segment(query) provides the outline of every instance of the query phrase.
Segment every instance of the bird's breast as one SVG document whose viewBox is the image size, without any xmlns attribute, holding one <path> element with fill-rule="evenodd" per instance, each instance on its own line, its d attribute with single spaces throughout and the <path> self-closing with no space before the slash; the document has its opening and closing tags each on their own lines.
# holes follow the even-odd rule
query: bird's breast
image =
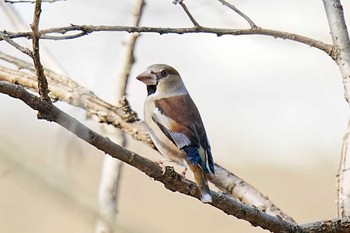
<svg viewBox="0 0 350 233">
<path fill-rule="evenodd" d="M 185 163 L 186 154 L 175 145 L 162 131 L 157 124 L 153 121 L 152 116 L 154 111 L 156 107 L 153 100 L 151 98 L 147 98 L 145 102 L 144 111 L 144 118 L 146 125 L 147 125 L 150 136 L 153 142 L 162 155 L 167 158 L 174 162 L 175 162 L 183 166 L 187 166 L 186 161 Z"/>
</svg>

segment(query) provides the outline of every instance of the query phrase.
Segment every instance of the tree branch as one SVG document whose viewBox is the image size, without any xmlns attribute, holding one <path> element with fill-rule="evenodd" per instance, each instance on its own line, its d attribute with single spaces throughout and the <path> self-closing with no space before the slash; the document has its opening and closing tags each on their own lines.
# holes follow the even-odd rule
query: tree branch
<svg viewBox="0 0 350 233">
<path fill-rule="evenodd" d="M 224 5 L 236 12 L 238 14 L 248 22 L 252 29 L 253 28 L 257 28 L 256 24 L 246 15 L 241 11 L 233 5 L 224 0 L 217 0 L 220 2 Z"/>
<path fill-rule="evenodd" d="M 32 4 L 36 2 L 35 0 L 4 0 L 5 3 L 15 4 L 16 3 L 30 3 Z M 65 0 L 42 0 L 42 2 L 52 3 L 60 1 L 67 1 Z"/>
<path fill-rule="evenodd" d="M 339 0 L 323 0 L 324 7 L 327 15 L 329 25 L 331 32 L 333 43 L 337 51 L 338 55 L 335 60 L 339 68 L 343 78 L 343 83 L 345 94 L 344 94 L 346 101 L 350 104 L 349 97 L 350 99 L 350 41 L 348 32 L 344 16 L 343 8 Z M 340 167 L 338 177 L 338 212 L 341 217 L 350 216 L 350 155 L 349 151 L 350 145 L 349 133 L 349 129 L 344 138 L 342 152 L 342 158 L 340 162 Z"/>
<path fill-rule="evenodd" d="M 196 185 L 192 181 L 186 180 L 179 174 L 175 172 L 173 168 L 167 166 L 164 175 L 161 168 L 156 163 L 149 160 L 116 144 L 88 128 L 72 117 L 62 111 L 49 102 L 44 102 L 34 95 L 26 91 L 23 87 L 2 81 L 0 81 L 0 92 L 21 100 L 31 108 L 40 112 L 43 119 L 57 123 L 73 133 L 83 140 L 115 158 L 119 159 L 143 172 L 155 180 L 163 183 L 166 188 L 174 192 L 176 191 L 195 198 L 200 199 L 199 191 Z M 271 216 L 255 208 L 242 204 L 235 200 L 225 195 L 211 191 L 213 201 L 209 204 L 221 210 L 227 214 L 249 221 L 254 226 L 258 226 L 273 232 L 301 232 L 300 228 L 296 225 L 280 218 Z"/>
<path fill-rule="evenodd" d="M 301 229 L 305 232 L 312 233 L 324 233 L 328 232 L 333 233 L 349 233 L 350 231 L 350 218 L 346 217 L 348 218 L 334 219 L 314 222 L 300 225 Z"/>
<path fill-rule="evenodd" d="M 179 2 L 181 6 L 191 21 L 194 26 L 196 27 L 200 27 L 199 23 L 198 23 L 190 12 L 187 7 L 183 2 L 184 1 L 181 1 Z"/>
<path fill-rule="evenodd" d="M 149 136 L 146 128 L 143 122 L 139 120 L 134 112 L 130 108 L 124 97 L 116 107 L 109 104 L 100 99 L 91 92 L 85 88 L 80 86 L 72 80 L 58 75 L 46 69 L 45 71 L 49 80 L 50 88 L 50 97 L 56 100 L 61 100 L 73 105 L 83 108 L 89 116 L 96 116 L 99 121 L 111 124 L 127 133 L 136 139 L 141 141 L 154 148 L 154 146 Z M 246 204 L 257 207 L 257 208 L 275 216 L 279 216 L 288 221 L 294 222 L 291 218 L 272 203 L 268 198 L 253 187 L 226 169 L 217 164 L 215 168 L 216 173 L 215 176 L 210 176 L 210 181 L 221 190 L 236 199 Z M 22 85 L 37 92 L 37 81 L 34 74 L 29 74 L 26 72 L 14 70 L 0 66 L 0 79 L 5 81 Z M 30 64 L 8 55 L 5 55 L 0 52 L 0 59 L 4 60 L 16 65 L 20 68 L 25 68 L 32 72 L 36 70 Z"/>
<path fill-rule="evenodd" d="M 15 41 L 8 37 L 7 33 L 5 32 L 0 31 L 0 39 L 5 41 L 21 52 L 29 56 L 29 57 L 33 57 L 33 54 L 32 53 L 28 48 L 24 47 L 17 43 Z"/>
<path fill-rule="evenodd" d="M 325 52 L 334 59 L 337 59 L 338 53 L 332 45 L 324 43 L 324 42 L 300 35 L 292 33 L 261 28 L 239 29 L 215 28 L 200 26 L 202 27 L 174 28 L 144 27 L 120 26 L 108 26 L 100 25 L 102 26 L 84 25 L 71 25 L 71 26 L 46 29 L 40 31 L 41 39 L 60 40 L 76 38 L 95 32 L 109 31 L 120 32 L 124 31 L 130 33 L 136 32 L 143 33 L 159 33 L 160 35 L 169 33 L 170 34 L 178 34 L 203 33 L 214 34 L 218 36 L 229 35 L 233 36 L 244 35 L 263 35 L 299 42 L 308 45 L 308 46 L 317 48 Z M 4 34 L 13 39 L 22 37 L 31 38 L 31 32 L 19 32 L 15 33 L 13 32 L 3 31 Z M 65 34 L 69 32 L 76 32 L 78 34 L 58 36 L 50 36 L 50 34 Z"/>
</svg>

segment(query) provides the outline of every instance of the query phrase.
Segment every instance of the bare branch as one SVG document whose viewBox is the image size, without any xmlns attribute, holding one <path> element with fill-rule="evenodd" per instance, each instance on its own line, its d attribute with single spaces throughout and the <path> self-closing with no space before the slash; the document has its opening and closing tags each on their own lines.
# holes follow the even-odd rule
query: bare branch
<svg viewBox="0 0 350 233">
<path fill-rule="evenodd" d="M 60 100 L 82 108 L 86 111 L 88 116 L 96 116 L 99 121 L 112 125 L 130 135 L 135 139 L 144 142 L 150 147 L 155 148 L 149 136 L 146 128 L 143 122 L 138 119 L 136 113 L 131 110 L 126 98 L 122 98 L 116 107 L 105 102 L 97 97 L 93 93 L 67 77 L 61 76 L 49 70 L 45 69 L 45 73 L 49 81 L 49 87 L 51 91 L 49 94 L 53 100 Z M 216 185 L 221 190 L 244 203 L 254 206 L 275 216 L 280 216 L 285 220 L 293 222 L 291 218 L 274 205 L 269 199 L 253 187 L 226 169 L 216 163 L 216 175 L 210 177 L 212 183 Z M 0 66 L 0 80 L 18 84 L 31 89 L 37 92 L 37 80 L 33 74 L 7 68 Z M 0 52 L 0 59 L 11 63 L 22 69 L 25 69 L 31 72 L 35 72 L 35 68 L 31 64 Z"/>
<path fill-rule="evenodd" d="M 339 168 L 337 178 L 337 198 L 338 198 L 337 202 L 338 206 L 338 217 L 344 217 L 349 216 L 350 201 L 349 197 L 350 187 L 349 179 L 350 181 L 350 122 L 349 122 L 346 134 L 345 135 L 343 141 L 341 156 Z"/>
<path fill-rule="evenodd" d="M 41 39 L 54 39 L 48 34 L 64 34 L 68 32 L 77 32 L 82 36 L 89 34 L 93 32 L 112 31 L 119 32 L 123 31 L 131 33 L 135 32 L 146 33 L 173 34 L 203 33 L 214 34 L 218 36 L 229 35 L 233 36 L 244 35 L 260 35 L 271 36 L 275 38 L 279 38 L 299 42 L 308 45 L 308 46 L 317 48 L 325 52 L 334 59 L 337 59 L 338 54 L 334 47 L 321 41 L 300 35 L 292 33 L 261 28 L 239 29 L 213 28 L 205 27 L 173 28 L 145 27 L 119 26 L 108 26 L 100 25 L 102 26 L 82 25 L 72 25 L 70 26 L 46 29 L 40 31 Z M 13 39 L 22 37 L 31 38 L 31 32 L 20 32 L 16 33 L 5 31 L 4 34 Z M 57 36 L 55 40 L 63 39 L 67 39 L 65 36 L 61 37 Z M 79 38 L 77 36 L 73 38 Z"/>
<path fill-rule="evenodd" d="M 166 167 L 166 171 L 164 174 L 159 166 L 155 163 L 110 141 L 109 139 L 98 134 L 85 126 L 75 119 L 60 110 L 50 103 L 46 102 L 42 102 L 39 98 L 26 91 L 23 87 L 2 81 L 0 81 L 0 92 L 21 100 L 33 109 L 42 112 L 46 120 L 55 122 L 72 132 L 85 141 L 115 158 L 119 159 L 143 172 L 157 181 L 163 183 L 166 188 L 172 191 L 177 191 L 186 195 L 199 199 L 199 192 L 194 183 L 188 180 L 184 180 L 182 176 L 174 171 L 172 167 Z M 273 217 L 253 207 L 249 207 L 230 198 L 225 195 L 212 192 L 213 202 L 208 204 L 221 210 L 227 214 L 249 221 L 254 226 L 259 226 L 272 232 L 288 232 L 292 233 L 315 232 L 329 233 L 334 232 L 345 233 L 349 232 L 350 226 L 350 218 L 336 219 L 305 224 L 298 226 L 292 223 L 283 220 L 279 217 Z"/>
<path fill-rule="evenodd" d="M 163 183 L 166 188 L 174 192 L 176 191 L 195 198 L 200 199 L 200 194 L 198 188 L 192 181 L 186 180 L 171 167 L 166 167 L 165 174 L 160 167 L 155 163 L 114 143 L 107 138 L 102 136 L 88 128 L 72 117 L 62 111 L 49 102 L 44 102 L 34 95 L 26 91 L 23 87 L 2 81 L 0 81 L 0 92 L 21 100 L 31 108 L 42 113 L 42 119 L 55 122 L 67 129 L 88 143 L 108 154 L 136 168 L 157 181 Z M 227 214 L 249 221 L 254 226 L 259 226 L 274 232 L 301 232 L 298 226 L 287 221 L 282 220 L 282 218 L 270 216 L 254 207 L 250 207 L 239 202 L 225 195 L 211 191 L 211 195 L 213 200 L 210 205 L 221 210 Z"/>
<path fill-rule="evenodd" d="M 338 55 L 335 60 L 341 72 L 343 79 L 343 84 L 345 93 L 344 95 L 346 100 L 350 105 L 350 41 L 348 32 L 344 16 L 343 8 L 339 0 L 323 0 L 324 7 L 326 12 L 331 33 L 334 46 L 335 46 Z M 338 213 L 341 217 L 350 216 L 350 158 L 349 147 L 350 145 L 349 130 L 350 125 L 344 138 L 343 143 L 342 153 L 338 177 Z"/>
<path fill-rule="evenodd" d="M 246 15 L 241 11 L 233 5 L 224 0 L 217 0 L 220 2 L 224 5 L 231 9 L 241 16 L 243 18 L 250 24 L 251 28 L 257 28 L 256 24 Z"/>
<path fill-rule="evenodd" d="M 17 43 L 13 40 L 7 36 L 5 32 L 1 32 L 0 30 L 0 39 L 5 41 L 14 47 L 21 52 L 31 57 L 33 57 L 33 54 L 32 53 L 28 48 L 24 47 Z"/>
<path fill-rule="evenodd" d="M 11 24 L 15 27 L 17 31 L 21 31 L 30 29 L 29 25 L 27 23 L 23 18 L 19 12 L 17 10 L 14 4 L 6 4 L 5 2 L 1 1 L 0 2 L 0 6 L 3 10 L 5 13 L 7 17 L 11 22 Z M 45 64 L 52 69 L 53 69 L 57 72 L 62 74 L 66 74 L 64 68 L 60 65 L 58 60 L 53 57 L 48 49 L 46 49 L 42 44 L 40 47 L 40 54 L 45 60 Z M 29 41 L 27 41 L 27 42 L 29 45 Z"/>
<path fill-rule="evenodd" d="M 262 210 L 267 213 L 274 216 L 278 216 L 285 220 L 294 223 L 296 222 L 289 216 L 283 212 L 275 205 L 271 201 L 267 196 L 265 196 L 248 183 L 244 181 L 239 177 L 217 164 L 215 164 L 215 175 L 210 175 L 209 180 L 217 187 L 221 190 L 228 195 L 241 202 L 248 205 L 257 207 L 260 210 Z"/>
<path fill-rule="evenodd" d="M 330 29 L 332 37 L 333 43 L 337 51 L 338 56 L 334 59 L 337 63 L 342 74 L 343 79 L 343 83 L 345 91 L 345 97 L 346 101 L 350 104 L 349 100 L 350 96 L 350 41 L 348 32 L 344 16 L 343 8 L 339 0 L 323 0 L 323 2 L 327 16 Z M 350 208 L 349 210 L 349 216 L 350 214 Z"/>
<path fill-rule="evenodd" d="M 314 222 L 300 225 L 301 229 L 305 232 L 312 233 L 349 233 L 350 231 L 350 218 L 346 217 L 348 218 L 334 219 Z"/>
<path fill-rule="evenodd" d="M 190 12 L 187 7 L 183 2 L 184 1 L 181 1 L 179 2 L 181 6 L 191 21 L 195 27 L 200 27 L 199 23 L 197 22 Z"/>
<path fill-rule="evenodd" d="M 3 2 L 12 4 L 19 3 L 30 3 L 32 4 L 36 2 L 35 0 L 6 0 Z M 67 1 L 65 0 L 42 0 L 42 2 L 51 3 L 62 1 Z"/>
<path fill-rule="evenodd" d="M 49 70 L 45 69 L 45 73 L 49 81 L 50 97 L 54 100 L 60 100 L 68 103 L 72 105 L 80 107 L 86 110 L 87 116 L 95 116 L 99 122 L 110 124 L 122 130 L 136 139 L 142 141 L 154 149 L 154 146 L 149 137 L 143 122 L 138 119 L 136 113 L 130 109 L 130 107 L 126 99 L 122 98 L 116 107 L 98 98 L 94 93 L 70 79 L 66 77 L 57 74 Z M 0 66 L 0 80 L 4 80 L 13 83 L 17 83 L 37 92 L 38 88 L 36 76 L 32 73 L 28 73 L 3 67 Z M 31 64 L 20 60 L 0 52 L 0 59 L 9 61 L 14 60 L 23 68 L 27 68 L 31 72 L 35 71 Z"/>
<path fill-rule="evenodd" d="M 34 13 L 33 22 L 31 25 L 32 31 L 33 31 L 32 35 L 33 58 L 32 56 L 33 60 L 37 73 L 39 94 L 41 99 L 44 101 L 50 101 L 50 99 L 48 95 L 49 91 L 48 89 L 48 85 L 40 59 L 39 46 L 39 37 L 40 39 L 39 25 L 41 10 L 41 0 L 36 0 Z"/>
</svg>

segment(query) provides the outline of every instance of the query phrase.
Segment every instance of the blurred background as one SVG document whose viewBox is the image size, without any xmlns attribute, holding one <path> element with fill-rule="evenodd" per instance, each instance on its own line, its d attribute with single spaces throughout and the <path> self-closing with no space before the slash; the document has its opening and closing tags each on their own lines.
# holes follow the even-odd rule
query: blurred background
<svg viewBox="0 0 350 233">
<path fill-rule="evenodd" d="M 201 34 L 174 35 L 142 34 L 135 51 L 136 59 L 127 90 L 128 101 L 142 119 L 143 103 L 146 96 L 145 86 L 134 78 L 152 63 L 166 63 L 175 67 L 180 73 L 200 111 L 212 146 L 215 161 L 233 172 L 254 186 L 299 223 L 303 223 L 336 217 L 336 178 L 342 143 L 349 117 L 348 105 L 344 99 L 341 75 L 334 61 L 323 52 L 300 43 L 264 36 L 220 36 Z M 35 112 L 21 102 L 0 94 L 0 229 L 10 233 L 21 232 L 50 233 L 67 232 L 94 232 L 96 217 L 98 183 L 104 154 L 81 140 L 56 124 L 38 120 Z M 169 191 L 132 167 L 125 166 L 121 183 L 117 220 L 117 232 L 125 233 L 184 232 L 246 232 L 251 233 L 266 232 L 189 197 Z M 126 32 L 98 32 L 78 39 L 61 41 L 41 41 L 42 45 L 56 58 L 60 67 L 77 82 L 93 91 L 96 95 L 111 103 L 117 103 L 116 93 L 125 55 Z M 236 0 L 232 3 L 249 16 L 260 27 L 296 33 L 331 44 L 331 38 L 322 2 L 318 0 L 249 1 Z M 71 24 L 114 25 L 131 25 L 135 1 L 117 1 L 67 0 L 51 4 L 43 3 L 40 28 L 67 26 Z M 189 0 L 185 3 L 199 23 L 204 26 L 232 28 L 248 28 L 248 24 L 232 11 L 213 0 Z M 141 22 L 142 26 L 173 27 L 188 27 L 191 23 L 180 6 L 173 5 L 170 1 L 148 0 Z M 93 129 L 101 130 L 101 126 L 93 120 L 87 120 L 83 110 L 59 102 L 55 104 Z M 128 139 L 129 149 L 155 160 L 162 158 L 141 143 Z M 34 4 L 14 4 L 15 8 L 29 26 L 32 21 Z M 0 30 L 16 31 L 5 13 L 0 9 Z M 30 60 L 1 40 L 0 50 L 23 59 Z M 346 18 L 350 22 L 350 2 L 342 1 Z M 20 38 L 17 42 L 30 46 L 26 40 Z M 41 57 L 45 65 L 45 55 Z"/>
</svg>

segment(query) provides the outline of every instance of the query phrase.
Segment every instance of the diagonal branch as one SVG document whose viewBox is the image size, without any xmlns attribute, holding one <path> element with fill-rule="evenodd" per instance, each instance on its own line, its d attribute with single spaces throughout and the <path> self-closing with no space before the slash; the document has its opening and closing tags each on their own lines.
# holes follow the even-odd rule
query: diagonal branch
<svg viewBox="0 0 350 233">
<path fill-rule="evenodd" d="M 175 172 L 173 168 L 168 166 L 164 175 L 161 168 L 155 163 L 149 160 L 114 143 L 107 138 L 102 136 L 88 128 L 72 117 L 62 111 L 49 102 L 44 102 L 34 95 L 26 91 L 23 87 L 2 81 L 0 81 L 0 92 L 21 100 L 31 108 L 38 111 L 42 114 L 43 119 L 55 122 L 62 126 L 90 144 L 115 158 L 119 159 L 143 172 L 155 180 L 163 183 L 166 188 L 174 192 L 176 191 L 198 199 L 200 198 L 199 191 L 195 184 L 189 180 L 185 180 L 181 175 Z M 287 221 L 282 220 L 282 218 L 270 216 L 254 207 L 250 207 L 239 202 L 225 195 L 212 192 L 213 201 L 209 204 L 214 207 L 221 210 L 227 214 L 249 221 L 252 225 L 261 227 L 269 230 L 273 232 L 301 232 L 300 228 L 296 225 Z"/>
<path fill-rule="evenodd" d="M 198 23 L 190 12 L 185 4 L 185 3 L 182 2 L 184 1 L 181 1 L 179 2 L 181 6 L 191 21 L 195 27 L 200 27 L 199 23 Z"/>
<path fill-rule="evenodd" d="M 88 128 L 72 117 L 62 111 L 49 102 L 44 102 L 34 95 L 26 91 L 23 87 L 2 81 L 0 81 L 0 92 L 21 100 L 30 107 L 43 113 L 44 119 L 50 121 L 55 122 L 75 134 L 83 140 L 106 153 L 110 154 L 114 158 L 121 160 L 141 171 L 155 180 L 164 184 L 165 188 L 174 192 L 176 191 L 189 196 L 199 199 L 199 191 L 194 183 L 188 180 L 184 180 L 182 176 L 174 171 L 172 167 L 166 167 L 165 174 L 160 167 L 155 163 L 114 143 L 107 138 L 100 135 Z M 301 225 L 300 226 L 283 220 L 279 217 L 273 217 L 261 211 L 254 207 L 250 207 L 240 203 L 233 199 L 225 195 L 212 192 L 213 202 L 207 204 L 221 210 L 227 214 L 248 221 L 254 226 L 259 226 L 272 232 L 285 232 L 292 233 L 315 232 L 329 233 L 333 232 L 346 233 L 350 231 L 350 223 L 349 218 L 335 219 L 323 221 L 319 221 Z"/>
<path fill-rule="evenodd" d="M 17 43 L 8 36 L 6 32 L 1 32 L 0 30 L 0 39 L 5 41 L 21 52 L 29 56 L 29 57 L 33 57 L 33 55 L 31 51 L 27 48 Z"/>
<path fill-rule="evenodd" d="M 49 80 L 50 88 L 50 97 L 55 100 L 59 100 L 64 101 L 72 105 L 80 107 L 86 110 L 88 116 L 95 116 L 101 122 L 107 123 L 119 128 L 136 139 L 145 143 L 152 148 L 155 148 L 150 139 L 146 128 L 143 122 L 139 120 L 124 98 L 119 103 L 116 107 L 109 104 L 100 99 L 90 91 L 70 79 L 56 74 L 46 69 L 45 71 Z M 222 191 L 244 203 L 253 206 L 270 214 L 275 216 L 279 216 L 288 221 L 294 222 L 291 218 L 272 203 L 268 198 L 253 187 L 220 165 L 215 164 L 216 175 L 210 177 L 210 181 Z M 8 55 L 5 55 L 0 52 L 0 59 L 4 60 L 16 65 L 24 71 L 14 70 L 0 66 L 0 80 L 18 84 L 31 89 L 37 92 L 37 81 L 34 74 L 29 74 L 22 69 L 26 69 L 32 72 L 36 70 L 30 64 Z"/>
<path fill-rule="evenodd" d="M 233 5 L 224 0 L 217 0 L 220 2 L 224 5 L 231 9 L 241 16 L 243 18 L 250 24 L 251 28 L 257 28 L 256 24 L 246 15 L 236 7 Z"/>
</svg>

